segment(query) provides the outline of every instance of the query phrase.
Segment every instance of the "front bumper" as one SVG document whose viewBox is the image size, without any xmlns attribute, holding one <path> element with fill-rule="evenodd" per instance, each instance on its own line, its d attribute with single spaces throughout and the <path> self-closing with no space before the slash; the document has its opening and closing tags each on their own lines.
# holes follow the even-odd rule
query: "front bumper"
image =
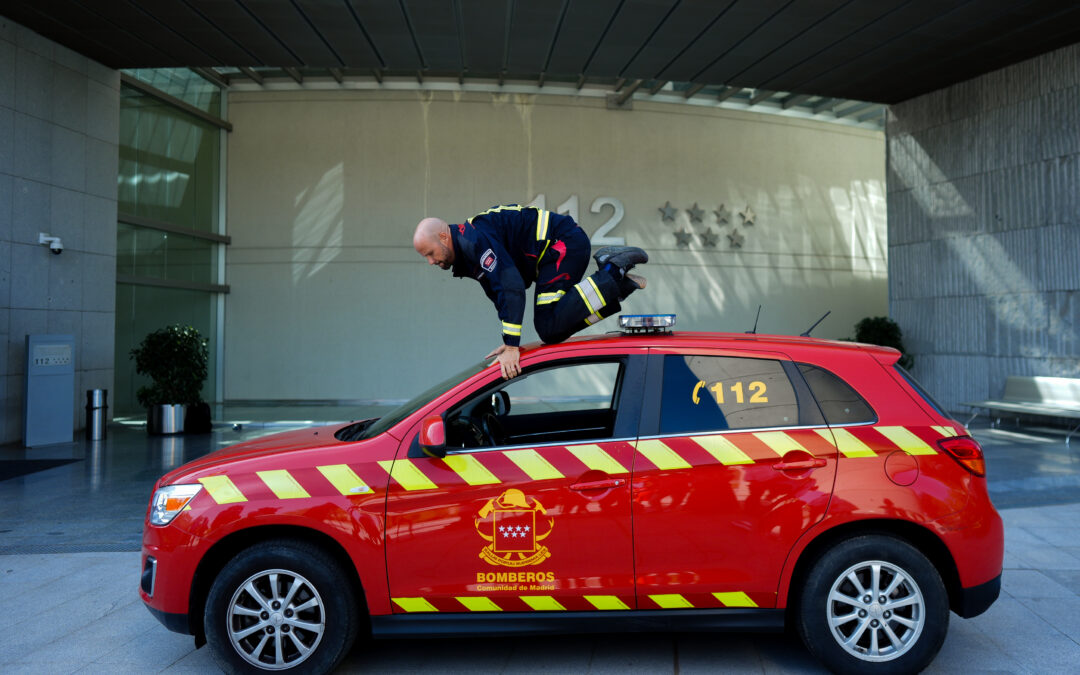
<svg viewBox="0 0 1080 675">
<path fill-rule="evenodd" d="M 146 604 L 147 610 L 169 630 L 175 632 L 188 635 L 192 634 L 189 622 L 189 616 L 186 614 L 172 613 L 164 612 Z"/>
<path fill-rule="evenodd" d="M 961 589 L 961 593 L 954 610 L 961 618 L 971 618 L 979 615 L 986 611 L 999 597 L 1001 585 L 1001 574 L 985 583 L 975 586 Z"/>
</svg>

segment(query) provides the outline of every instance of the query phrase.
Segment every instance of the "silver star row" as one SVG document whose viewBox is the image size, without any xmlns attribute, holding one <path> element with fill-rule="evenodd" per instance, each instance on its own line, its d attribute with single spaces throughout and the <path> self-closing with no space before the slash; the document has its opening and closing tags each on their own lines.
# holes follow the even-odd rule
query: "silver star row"
<svg viewBox="0 0 1080 675">
<path fill-rule="evenodd" d="M 698 207 L 699 203 L 695 202 L 692 207 L 686 210 L 690 218 L 690 223 L 704 223 L 705 210 Z M 751 226 L 755 224 L 756 215 L 748 204 L 743 211 L 737 212 L 744 226 Z M 668 200 L 664 206 L 658 208 L 662 215 L 662 220 L 674 222 L 678 209 L 673 207 Z M 714 212 L 717 224 L 728 223 L 732 213 L 722 204 Z"/>
<path fill-rule="evenodd" d="M 716 248 L 720 233 L 712 231 L 711 226 L 702 233 L 698 235 L 701 240 L 702 246 L 706 248 Z M 681 229 L 673 233 L 676 239 L 677 247 L 688 249 L 694 233 Z M 729 248 L 741 248 L 745 240 L 745 236 L 736 229 L 726 235 L 729 241 Z"/>
</svg>

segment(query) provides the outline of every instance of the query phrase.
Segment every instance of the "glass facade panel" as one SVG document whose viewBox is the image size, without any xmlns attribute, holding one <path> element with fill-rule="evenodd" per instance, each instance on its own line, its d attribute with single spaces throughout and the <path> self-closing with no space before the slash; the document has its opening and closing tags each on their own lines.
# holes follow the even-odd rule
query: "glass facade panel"
<svg viewBox="0 0 1080 675">
<path fill-rule="evenodd" d="M 135 398 L 139 387 L 149 384 L 149 378 L 136 374 L 134 361 L 130 357 L 130 350 L 139 344 L 147 334 L 171 324 L 179 323 L 195 327 L 209 342 L 210 354 L 208 376 L 202 392 L 204 400 L 215 401 L 214 386 L 216 375 L 216 361 L 212 356 L 221 346 L 215 344 L 217 333 L 217 318 L 215 293 L 125 284 L 118 284 L 116 296 L 117 309 L 116 354 L 115 369 L 116 391 L 112 404 L 116 415 L 138 414 L 143 411 Z"/>
<path fill-rule="evenodd" d="M 217 232 L 218 192 L 220 172 L 220 132 L 218 128 L 130 87 L 121 87 L 118 207 L 120 212 L 204 232 Z"/>
<path fill-rule="evenodd" d="M 186 112 L 129 86 L 121 86 L 118 204 L 121 220 L 127 216 L 196 232 L 219 233 L 221 130 Z M 138 283 L 141 278 L 153 284 L 175 282 L 219 284 L 218 263 L 221 243 L 161 229 L 119 221 L 117 232 L 117 275 L 125 280 L 117 284 L 114 412 L 119 415 L 141 414 L 135 392 L 148 381 L 137 374 L 129 352 L 149 333 L 172 324 L 193 325 L 209 342 L 209 375 L 203 389 L 203 399 L 214 403 L 219 335 L 217 321 L 220 293 L 181 289 Z M 220 114 L 221 95 L 216 86 L 185 69 L 154 69 L 127 72 L 155 87 L 212 114 Z"/>
<path fill-rule="evenodd" d="M 221 103 L 221 94 L 218 86 L 197 74 L 185 68 L 157 68 L 155 69 L 130 69 L 123 72 L 153 87 L 212 115 L 220 117 Z"/>
</svg>

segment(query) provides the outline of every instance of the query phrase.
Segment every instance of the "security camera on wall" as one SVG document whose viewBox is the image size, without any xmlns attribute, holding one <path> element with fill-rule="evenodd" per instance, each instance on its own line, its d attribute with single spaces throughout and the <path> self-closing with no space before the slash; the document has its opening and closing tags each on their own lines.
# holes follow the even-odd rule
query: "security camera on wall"
<svg viewBox="0 0 1080 675">
<path fill-rule="evenodd" d="M 45 233 L 39 233 L 39 244 L 47 245 L 52 253 L 58 255 L 63 252 L 63 245 L 60 237 L 51 236 Z"/>
</svg>

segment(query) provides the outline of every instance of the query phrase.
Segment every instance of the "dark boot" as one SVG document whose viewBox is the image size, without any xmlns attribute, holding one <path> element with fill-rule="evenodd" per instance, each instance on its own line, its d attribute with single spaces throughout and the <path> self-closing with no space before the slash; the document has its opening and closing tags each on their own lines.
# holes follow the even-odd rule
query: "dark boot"
<svg viewBox="0 0 1080 675">
<path fill-rule="evenodd" d="M 597 263 L 599 268 L 612 274 L 616 279 L 620 279 L 636 265 L 648 262 L 648 255 L 642 248 L 625 246 L 610 246 L 599 249 L 593 256 Z"/>
</svg>

